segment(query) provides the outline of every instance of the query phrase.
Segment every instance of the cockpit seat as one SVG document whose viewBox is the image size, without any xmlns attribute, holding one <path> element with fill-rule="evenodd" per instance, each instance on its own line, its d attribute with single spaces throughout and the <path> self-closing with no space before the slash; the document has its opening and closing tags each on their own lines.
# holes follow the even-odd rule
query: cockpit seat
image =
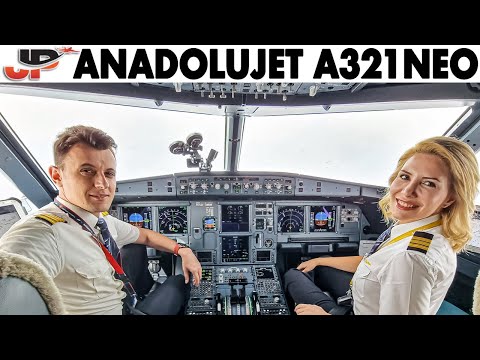
<svg viewBox="0 0 480 360">
<path fill-rule="evenodd" d="M 469 315 L 466 312 L 449 302 L 445 300 L 444 300 L 441 305 L 436 315 Z"/>
<path fill-rule="evenodd" d="M 473 302 L 472 311 L 473 315 L 480 315 L 480 270 L 479 272 L 476 279 L 474 287 Z"/>
<path fill-rule="evenodd" d="M 146 246 L 141 244 L 129 244 L 121 248 L 122 262 L 122 267 L 129 278 L 140 299 L 142 299 L 153 289 L 151 288 L 156 284 L 148 268 L 148 259 Z"/>
<path fill-rule="evenodd" d="M 0 250 L 0 315 L 61 315 L 66 313 L 61 295 L 53 280 L 47 273 L 44 267 L 38 264 L 24 256 L 10 253 Z"/>
</svg>

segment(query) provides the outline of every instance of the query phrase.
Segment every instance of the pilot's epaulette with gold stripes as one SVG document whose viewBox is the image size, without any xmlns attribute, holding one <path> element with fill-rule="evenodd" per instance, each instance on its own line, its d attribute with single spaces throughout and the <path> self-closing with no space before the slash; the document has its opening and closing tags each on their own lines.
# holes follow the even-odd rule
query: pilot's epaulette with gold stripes
<svg viewBox="0 0 480 360">
<path fill-rule="evenodd" d="M 105 211 L 101 213 L 103 214 L 101 215 L 105 216 L 109 215 L 108 211 Z"/>
<path fill-rule="evenodd" d="M 58 216 L 51 214 L 39 214 L 35 216 L 35 218 L 40 219 L 50 224 L 51 225 L 55 225 L 53 224 L 61 222 L 65 222 L 67 221 Z"/>
<path fill-rule="evenodd" d="M 429 248 L 432 241 L 434 235 L 429 233 L 420 231 L 416 231 L 413 235 L 407 248 L 407 250 L 412 250 L 420 252 L 426 254 Z"/>
</svg>

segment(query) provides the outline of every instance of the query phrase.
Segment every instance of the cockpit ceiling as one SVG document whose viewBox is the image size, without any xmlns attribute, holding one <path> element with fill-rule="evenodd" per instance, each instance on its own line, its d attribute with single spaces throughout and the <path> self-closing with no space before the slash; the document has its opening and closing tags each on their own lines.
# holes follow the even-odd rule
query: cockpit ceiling
<svg viewBox="0 0 480 360">
<path fill-rule="evenodd" d="M 77 83 L 2 83 L 0 87 L 0 92 L 8 92 L 45 91 L 41 96 L 49 96 L 60 97 L 62 92 L 65 97 L 90 95 L 104 97 L 110 96 L 124 98 L 124 102 L 144 101 L 149 103 L 145 107 L 158 107 L 167 102 L 171 102 L 198 105 L 233 106 L 250 106 L 254 107 L 269 106 L 285 107 L 306 106 L 321 106 L 328 110 L 332 105 L 362 104 L 440 100 L 455 100 L 476 101 L 480 99 L 480 84 L 458 83 Z"/>
<path fill-rule="evenodd" d="M 315 96 L 317 92 L 347 91 L 354 92 L 359 90 L 368 84 L 354 83 L 288 83 L 284 82 L 272 83 L 262 83 L 257 83 L 149 83 L 145 85 L 176 89 L 174 90 L 178 92 L 187 91 L 199 93 L 202 97 L 207 96 L 212 99 L 218 96 L 223 99 L 229 96 L 233 98 L 238 94 L 252 94 L 258 98 L 270 95 L 280 95 L 284 96 L 299 95 L 304 95 Z"/>
</svg>

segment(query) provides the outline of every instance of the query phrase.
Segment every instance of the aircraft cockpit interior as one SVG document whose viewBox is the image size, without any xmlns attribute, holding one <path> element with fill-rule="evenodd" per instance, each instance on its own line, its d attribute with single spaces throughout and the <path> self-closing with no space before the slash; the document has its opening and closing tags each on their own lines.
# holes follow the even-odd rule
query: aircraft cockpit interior
<svg viewBox="0 0 480 360">
<path fill-rule="evenodd" d="M 192 287 L 185 315 L 292 315 L 294 305 L 285 293 L 283 276 L 287 270 L 315 257 L 362 255 L 368 252 L 387 226 L 378 207 L 400 154 L 421 139 L 438 135 L 456 136 L 477 151 L 480 147 L 480 84 L 448 83 L 190 83 L 10 83 L 0 85 L 0 165 L 10 194 L 2 194 L 4 198 L 16 196 L 29 213 L 53 200 L 58 191 L 46 173 L 52 161 L 51 144 L 56 134 L 67 126 L 81 123 L 101 128 L 114 137 L 118 144 L 118 173 L 114 200 L 108 214 L 133 225 L 153 230 L 190 247 L 202 265 L 202 278 L 198 287 Z M 470 313 L 474 280 L 480 266 L 480 229 L 479 225 L 468 251 L 458 255 L 458 273 L 447 300 L 465 313 Z M 168 275 L 182 273 L 181 258 L 147 247 L 149 273 L 155 281 L 162 282 Z"/>
<path fill-rule="evenodd" d="M 218 174 L 186 173 L 148 179 L 122 182 L 117 184 L 116 203 L 112 206 L 111 213 L 121 219 L 130 223 L 155 230 L 190 246 L 202 264 L 203 278 L 200 288 L 193 288 L 191 302 L 187 313 L 215 313 L 219 310 L 226 314 L 275 313 L 283 314 L 289 311 L 282 291 L 281 274 L 289 267 L 308 257 L 337 254 L 348 255 L 362 253 L 385 229 L 374 209 L 382 188 L 335 181 L 293 174 L 269 172 L 224 175 Z M 151 249 L 151 270 L 161 270 L 155 249 Z M 365 215 L 374 216 L 371 224 Z M 137 200 L 145 197 L 150 200 L 144 201 Z M 155 279 L 160 276 L 154 272 Z"/>
</svg>

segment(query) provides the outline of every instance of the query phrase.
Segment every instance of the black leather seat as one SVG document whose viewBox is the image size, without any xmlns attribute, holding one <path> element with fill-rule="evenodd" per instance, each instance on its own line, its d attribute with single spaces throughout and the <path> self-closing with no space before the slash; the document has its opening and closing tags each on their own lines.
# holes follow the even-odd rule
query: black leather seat
<svg viewBox="0 0 480 360">
<path fill-rule="evenodd" d="M 148 259 L 146 247 L 145 245 L 137 244 L 129 244 L 121 248 L 122 262 L 122 266 L 126 274 L 130 280 L 138 296 L 140 301 L 144 299 L 147 294 L 154 288 L 155 282 L 148 268 Z M 146 315 L 143 312 L 124 303 L 124 314 L 129 315 Z"/>
<path fill-rule="evenodd" d="M 152 289 L 155 282 L 148 268 L 148 259 L 146 247 L 145 245 L 137 244 L 129 244 L 121 248 L 122 262 L 122 267 L 130 280 L 140 299 L 143 299 Z"/>
<path fill-rule="evenodd" d="M 126 301 L 124 304 L 124 314 L 141 315 L 149 314 L 154 315 L 172 314 L 176 312 L 183 314 L 183 309 L 181 306 L 181 301 L 189 298 L 190 288 L 185 285 L 183 275 L 169 276 L 162 284 L 154 280 L 148 268 L 148 262 L 149 260 L 146 246 L 139 244 L 130 244 L 121 248 L 122 260 L 122 266 L 136 291 L 139 298 L 139 302 L 135 308 L 130 307 Z M 166 262 L 170 259 L 167 255 L 164 259 L 159 259 L 162 267 L 167 275 L 171 271 L 170 267 Z M 159 306 L 160 302 L 163 305 Z"/>
</svg>

